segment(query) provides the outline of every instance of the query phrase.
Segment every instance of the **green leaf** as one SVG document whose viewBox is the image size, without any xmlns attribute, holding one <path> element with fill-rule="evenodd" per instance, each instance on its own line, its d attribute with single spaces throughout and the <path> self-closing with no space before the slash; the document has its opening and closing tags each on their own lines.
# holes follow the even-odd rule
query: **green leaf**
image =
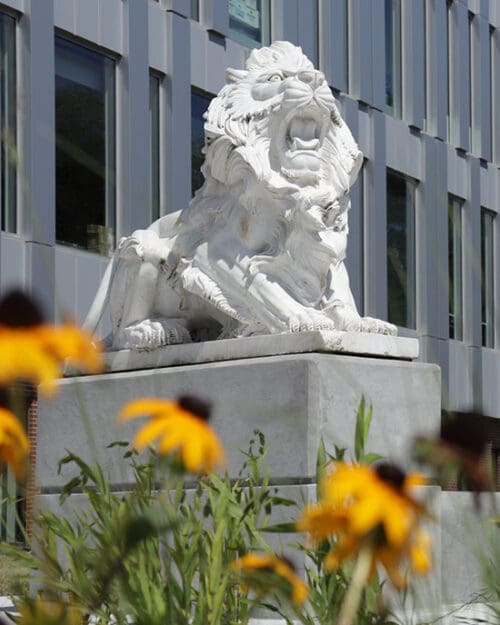
<svg viewBox="0 0 500 625">
<path fill-rule="evenodd" d="M 259 528 L 259 531 L 265 532 L 276 533 L 298 533 L 295 522 L 286 522 L 264 527 Z"/>
<path fill-rule="evenodd" d="M 370 453 L 364 454 L 360 461 L 364 464 L 371 464 L 383 458 L 380 454 L 374 453 Z"/>
</svg>

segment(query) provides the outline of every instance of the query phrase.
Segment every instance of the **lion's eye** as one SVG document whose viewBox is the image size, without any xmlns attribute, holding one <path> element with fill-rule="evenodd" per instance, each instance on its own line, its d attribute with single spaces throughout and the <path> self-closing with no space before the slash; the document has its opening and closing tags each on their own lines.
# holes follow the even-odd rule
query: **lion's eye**
<svg viewBox="0 0 500 625">
<path fill-rule="evenodd" d="M 268 82 L 279 82 L 283 80 L 282 74 L 276 73 L 271 75 L 268 78 Z"/>
</svg>

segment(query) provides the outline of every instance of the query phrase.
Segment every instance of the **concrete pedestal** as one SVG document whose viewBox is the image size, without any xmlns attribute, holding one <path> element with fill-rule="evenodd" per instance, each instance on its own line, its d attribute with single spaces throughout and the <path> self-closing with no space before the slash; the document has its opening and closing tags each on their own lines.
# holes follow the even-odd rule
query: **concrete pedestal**
<svg viewBox="0 0 500 625">
<path fill-rule="evenodd" d="M 314 478 L 318 445 L 322 437 L 330 450 L 335 445 L 352 449 L 356 411 L 362 396 L 372 405 L 374 413 L 368 449 L 406 464 L 408 444 L 416 433 L 433 433 L 438 429 L 440 420 L 440 374 L 438 366 L 406 361 L 311 353 L 256 358 L 73 378 L 61 381 L 56 399 L 40 399 L 38 417 L 38 452 L 36 471 L 37 485 L 46 492 L 59 488 L 70 476 L 68 468 L 57 475 L 57 461 L 66 450 L 74 450 L 88 460 L 98 459 L 106 469 L 112 482 L 117 485 L 126 485 L 131 479 L 120 460 L 122 450 L 105 448 L 115 440 L 131 440 L 139 423 L 116 424 L 116 416 L 125 402 L 142 397 L 175 398 L 182 394 L 193 394 L 213 401 L 212 426 L 220 435 L 228 453 L 230 473 L 234 474 L 241 464 L 241 449 L 246 450 L 254 429 L 264 432 L 269 450 L 266 462 L 272 477 L 288 483 L 303 483 Z"/>
<path fill-rule="evenodd" d="M 66 466 L 58 476 L 57 463 L 67 450 L 74 451 L 90 462 L 99 460 L 117 489 L 126 489 L 132 478 L 122 460 L 122 448 L 106 449 L 115 440 L 131 440 L 140 423 L 117 424 L 116 416 L 126 402 L 141 397 L 175 398 L 182 394 L 198 395 L 213 401 L 212 425 L 219 434 L 227 451 L 230 473 L 235 475 L 243 460 L 240 450 L 246 450 L 255 428 L 264 432 L 269 450 L 266 461 L 273 483 L 283 489 L 283 495 L 301 501 L 313 498 L 317 448 L 322 437 L 330 451 L 335 445 L 352 450 L 356 412 L 362 395 L 374 408 L 368 448 L 408 467 L 408 448 L 415 434 L 435 434 L 440 425 L 440 371 L 437 366 L 402 360 L 315 352 L 305 348 L 304 353 L 253 358 L 247 350 L 243 358 L 229 359 L 229 351 L 217 362 L 108 373 L 101 375 L 65 379 L 60 382 L 58 395 L 52 400 L 39 399 L 36 478 L 40 493 L 36 499 L 36 508 L 59 510 L 58 497 L 61 487 L 72 475 L 72 469 Z M 434 486 L 436 518 L 441 522 L 432 530 L 435 537 L 435 567 L 427 587 L 432 589 L 432 606 L 464 602 L 480 589 L 479 577 L 471 586 L 469 551 L 451 547 L 467 542 L 467 527 L 457 519 L 456 507 L 470 507 L 470 500 L 464 493 L 442 493 Z M 85 504 L 83 495 L 74 495 L 65 504 L 66 512 Z M 467 595 L 462 577 L 450 576 L 450 569 L 459 570 L 467 570 Z M 113 363 L 122 369 L 126 353 Z M 292 510 L 289 517 L 277 521 L 292 520 L 298 511 Z"/>
</svg>

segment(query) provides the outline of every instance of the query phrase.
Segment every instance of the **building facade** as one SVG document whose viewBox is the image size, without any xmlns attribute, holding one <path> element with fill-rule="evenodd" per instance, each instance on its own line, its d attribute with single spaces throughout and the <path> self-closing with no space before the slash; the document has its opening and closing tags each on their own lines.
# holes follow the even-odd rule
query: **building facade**
<svg viewBox="0 0 500 625">
<path fill-rule="evenodd" d="M 352 193 L 348 269 L 360 313 L 396 322 L 402 335 L 420 338 L 421 359 L 442 366 L 444 405 L 449 408 L 476 407 L 491 417 L 500 417 L 500 258 L 497 244 L 500 234 L 500 2 L 496 0 L 0 0 L 1 231 L 0 238 L 0 287 L 3 292 L 15 285 L 24 286 L 42 301 L 49 316 L 57 320 L 67 313 L 81 321 L 85 316 L 116 241 L 164 214 L 185 207 L 201 181 L 202 114 L 211 98 L 223 86 L 226 67 L 242 68 L 250 48 L 283 38 L 297 44 L 326 75 L 343 115 L 365 156 L 365 164 Z"/>
</svg>

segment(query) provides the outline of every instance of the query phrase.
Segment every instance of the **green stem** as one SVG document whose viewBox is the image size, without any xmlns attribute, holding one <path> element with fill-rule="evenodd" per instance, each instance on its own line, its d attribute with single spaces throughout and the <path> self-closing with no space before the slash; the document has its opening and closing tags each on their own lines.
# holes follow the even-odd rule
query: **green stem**
<svg viewBox="0 0 500 625">
<path fill-rule="evenodd" d="M 373 548 L 371 543 L 367 543 L 361 547 L 350 582 L 338 618 L 334 621 L 333 625 L 352 625 L 360 604 L 362 592 L 368 580 L 372 564 Z"/>
</svg>

